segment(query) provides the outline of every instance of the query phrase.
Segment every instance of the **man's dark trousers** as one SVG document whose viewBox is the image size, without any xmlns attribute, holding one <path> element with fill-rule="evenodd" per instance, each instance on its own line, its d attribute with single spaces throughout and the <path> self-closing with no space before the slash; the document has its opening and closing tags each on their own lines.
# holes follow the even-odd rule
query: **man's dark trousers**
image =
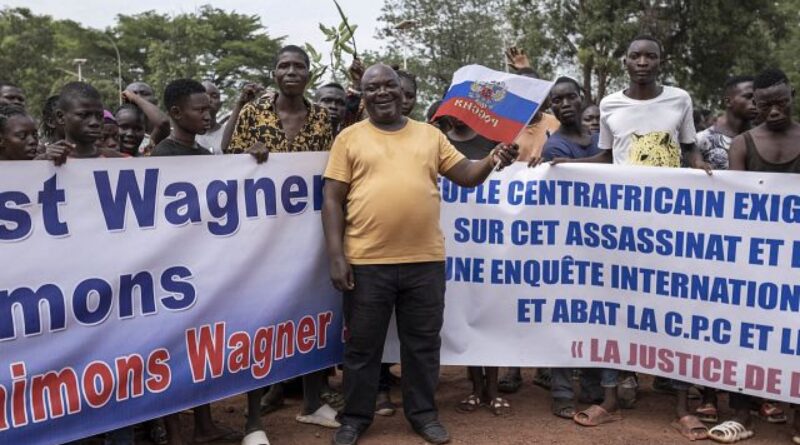
<svg viewBox="0 0 800 445">
<path fill-rule="evenodd" d="M 445 283 L 445 262 L 426 262 L 383 265 L 353 265 L 355 289 L 344 293 L 344 318 L 347 331 L 343 364 L 343 386 L 346 405 L 340 416 L 340 423 L 354 426 L 363 431 L 373 422 L 384 344 L 392 313 L 396 311 L 397 328 L 401 346 L 403 406 L 406 417 L 415 428 L 419 428 L 439 417 L 434 397 L 439 377 L 441 339 L 440 335 L 443 319 Z"/>
</svg>

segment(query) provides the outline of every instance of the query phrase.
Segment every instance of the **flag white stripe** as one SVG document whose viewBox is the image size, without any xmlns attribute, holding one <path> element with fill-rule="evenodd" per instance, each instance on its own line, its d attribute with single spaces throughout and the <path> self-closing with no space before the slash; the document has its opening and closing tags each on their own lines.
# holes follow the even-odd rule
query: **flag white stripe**
<svg viewBox="0 0 800 445">
<path fill-rule="evenodd" d="M 480 65 L 468 65 L 459 69 L 454 73 L 452 85 L 455 85 L 471 81 L 492 81 L 503 82 L 509 92 L 526 99 L 541 103 L 544 101 L 553 85 L 553 82 L 493 70 Z"/>
</svg>

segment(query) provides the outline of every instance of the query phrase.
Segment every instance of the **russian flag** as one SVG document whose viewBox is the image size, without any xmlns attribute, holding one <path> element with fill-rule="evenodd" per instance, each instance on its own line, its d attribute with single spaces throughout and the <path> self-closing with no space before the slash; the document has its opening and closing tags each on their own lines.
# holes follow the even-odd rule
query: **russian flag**
<svg viewBox="0 0 800 445">
<path fill-rule="evenodd" d="M 548 95 L 553 83 L 548 81 L 497 71 L 478 65 L 468 65 L 457 70 L 454 74 L 452 83 L 434 118 L 447 115 L 459 119 L 481 135 L 493 141 L 512 143 L 531 120 Z"/>
</svg>

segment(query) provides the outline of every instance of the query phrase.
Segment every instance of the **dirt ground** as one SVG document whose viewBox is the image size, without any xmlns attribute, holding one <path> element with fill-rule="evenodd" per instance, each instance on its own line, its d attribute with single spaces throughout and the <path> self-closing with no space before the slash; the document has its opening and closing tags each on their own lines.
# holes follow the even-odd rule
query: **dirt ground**
<svg viewBox="0 0 800 445">
<path fill-rule="evenodd" d="M 647 377 L 642 378 L 639 399 L 635 409 L 623 411 L 623 418 L 621 422 L 590 429 L 579 426 L 570 421 L 557 418 L 550 413 L 550 399 L 547 391 L 531 384 L 534 370 L 523 371 L 524 385 L 519 392 L 509 396 L 514 412 L 507 417 L 499 418 L 484 409 L 468 414 L 458 413 L 455 408 L 459 400 L 469 393 L 471 387 L 463 367 L 447 367 L 442 370 L 441 384 L 437 396 L 440 409 L 440 418 L 451 434 L 453 444 L 521 445 L 534 444 L 596 445 L 601 444 L 638 445 L 673 444 L 690 443 L 669 426 L 675 398 L 668 395 L 654 393 L 651 388 L 651 380 Z M 289 397 L 285 407 L 264 417 L 271 445 L 326 445 L 330 443 L 333 430 L 299 424 L 293 419 L 300 409 L 301 401 L 300 397 Z M 411 431 L 400 410 L 391 418 L 377 416 L 372 426 L 362 437 L 359 443 L 365 445 L 421 445 L 425 442 Z M 244 396 L 240 396 L 213 404 L 213 414 L 216 421 L 236 429 L 244 428 Z M 791 427 L 787 425 L 771 425 L 758 419 L 755 426 L 756 436 L 745 443 L 750 445 L 791 444 Z M 725 395 L 720 397 L 721 418 L 726 420 L 730 416 Z M 185 436 L 188 444 L 191 437 L 191 415 L 184 415 Z M 393 388 L 393 400 L 398 403 L 401 399 L 399 388 Z M 331 382 L 339 383 L 338 377 Z"/>
</svg>

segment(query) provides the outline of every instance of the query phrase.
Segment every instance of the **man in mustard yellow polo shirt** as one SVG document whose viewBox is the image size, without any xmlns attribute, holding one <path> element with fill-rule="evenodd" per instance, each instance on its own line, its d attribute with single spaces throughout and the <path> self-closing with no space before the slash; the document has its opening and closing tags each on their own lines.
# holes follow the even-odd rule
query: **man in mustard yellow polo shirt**
<svg viewBox="0 0 800 445">
<path fill-rule="evenodd" d="M 384 65 L 374 65 L 362 77 L 362 91 L 369 118 L 346 129 L 335 140 L 325 174 L 324 204 L 322 214 L 333 285 L 344 293 L 344 316 L 348 331 L 343 362 L 345 407 L 338 419 L 342 425 L 333 437 L 333 444 L 352 445 L 373 421 L 384 341 L 392 313 L 396 311 L 403 367 L 402 381 L 404 412 L 415 431 L 431 444 L 448 443 L 449 435 L 439 421 L 434 395 L 438 380 L 445 283 L 444 240 L 439 223 L 440 199 L 436 175 L 441 174 L 461 186 L 476 186 L 484 181 L 495 167 L 510 165 L 519 154 L 516 145 L 500 144 L 483 160 L 470 161 L 458 152 L 437 128 L 402 116 L 402 92 L 400 80 L 394 70 Z"/>
</svg>

